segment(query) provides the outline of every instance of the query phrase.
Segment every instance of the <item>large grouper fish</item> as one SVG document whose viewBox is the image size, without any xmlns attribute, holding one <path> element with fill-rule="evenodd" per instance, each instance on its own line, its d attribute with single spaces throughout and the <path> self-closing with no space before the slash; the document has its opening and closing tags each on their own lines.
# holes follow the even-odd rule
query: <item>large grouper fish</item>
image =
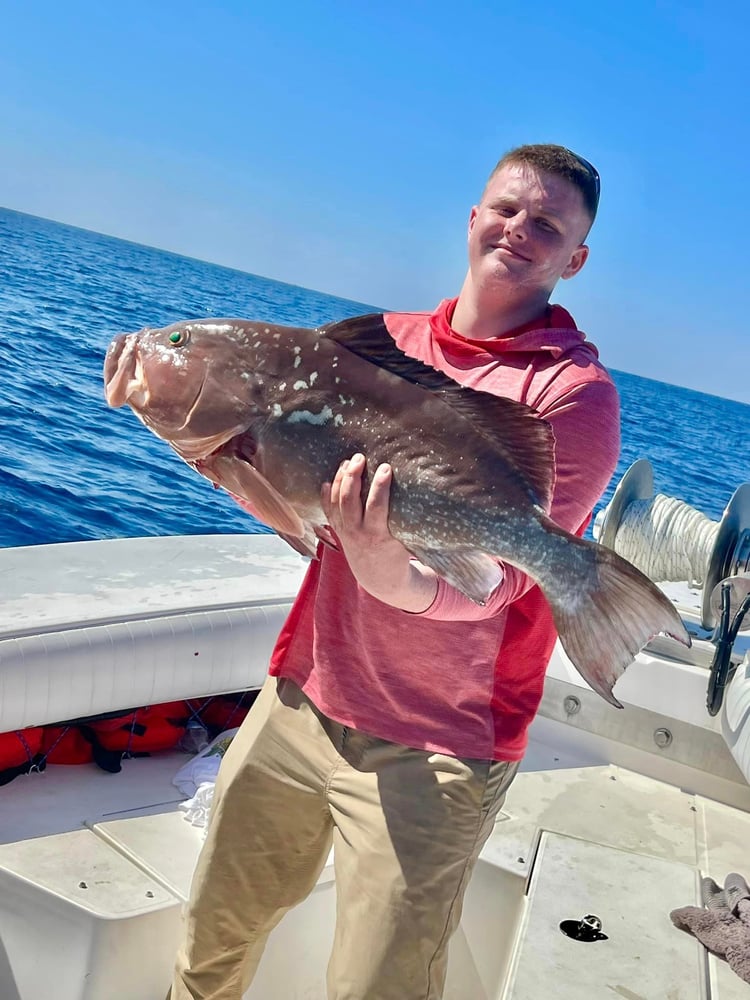
<svg viewBox="0 0 750 1000">
<path fill-rule="evenodd" d="M 310 329 L 236 319 L 199 319 L 115 337 L 105 359 L 106 401 L 115 408 L 127 403 L 142 421 L 205 478 L 250 502 L 262 520 L 300 551 L 315 556 L 317 536 L 326 533 L 320 498 L 322 484 L 332 480 L 342 460 L 363 452 L 371 470 L 387 461 L 393 469 L 389 516 L 389 530 L 411 553 L 475 602 L 484 603 L 499 579 L 497 559 L 517 566 L 537 581 L 549 603 L 563 648 L 587 682 L 611 704 L 622 707 L 612 692 L 613 684 L 649 639 L 661 631 L 689 645 L 689 637 L 673 605 L 647 577 L 613 551 L 560 529 L 548 516 L 554 476 L 554 438 L 550 426 L 526 405 L 467 388 L 399 350 L 378 313 Z"/>
</svg>

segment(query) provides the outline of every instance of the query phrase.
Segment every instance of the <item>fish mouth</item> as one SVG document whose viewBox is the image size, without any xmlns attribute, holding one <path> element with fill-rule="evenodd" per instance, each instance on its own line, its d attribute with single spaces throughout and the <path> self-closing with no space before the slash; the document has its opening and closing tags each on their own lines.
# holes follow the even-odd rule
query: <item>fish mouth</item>
<svg viewBox="0 0 750 1000">
<path fill-rule="evenodd" d="M 142 388 L 143 384 L 142 369 L 136 347 L 136 334 L 121 334 L 114 338 L 106 354 L 104 369 L 105 397 L 109 406 L 116 408 L 121 406 L 130 399 L 133 393 Z"/>
<path fill-rule="evenodd" d="M 121 334 L 114 339 L 106 355 L 104 369 L 105 395 L 107 403 L 114 408 L 120 407 L 126 402 L 137 412 L 146 410 L 152 398 L 137 343 L 138 334 Z M 174 429 L 178 432 L 186 429 L 200 404 L 208 377 L 206 372 L 201 380 L 191 402 L 187 406 L 185 419 Z"/>
<path fill-rule="evenodd" d="M 126 403 L 132 408 L 136 416 L 159 437 L 169 442 L 181 457 L 189 462 L 208 456 L 245 428 L 241 426 L 232 426 L 218 433 L 191 433 L 190 425 L 203 401 L 209 379 L 209 371 L 204 373 L 190 401 L 185 404 L 172 403 L 185 414 L 183 420 L 178 416 L 179 424 L 173 419 L 178 414 L 166 412 L 160 407 L 152 413 L 154 401 L 149 387 L 138 344 L 139 333 L 118 335 L 114 338 L 106 354 L 104 368 L 105 397 L 109 406 L 117 408 Z"/>
</svg>

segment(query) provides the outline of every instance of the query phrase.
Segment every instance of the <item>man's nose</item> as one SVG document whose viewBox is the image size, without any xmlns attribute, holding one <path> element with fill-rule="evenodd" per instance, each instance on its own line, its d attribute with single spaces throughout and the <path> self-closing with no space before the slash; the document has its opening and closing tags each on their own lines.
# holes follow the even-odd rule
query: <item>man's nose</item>
<svg viewBox="0 0 750 1000">
<path fill-rule="evenodd" d="M 525 213 L 520 212 L 506 219 L 505 232 L 508 237 L 522 240 L 526 238 L 526 223 L 527 221 Z"/>
</svg>

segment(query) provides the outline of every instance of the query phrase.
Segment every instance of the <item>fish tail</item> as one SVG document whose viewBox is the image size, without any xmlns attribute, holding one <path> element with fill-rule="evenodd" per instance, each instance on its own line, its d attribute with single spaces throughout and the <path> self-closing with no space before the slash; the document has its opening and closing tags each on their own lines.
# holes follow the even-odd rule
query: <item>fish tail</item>
<svg viewBox="0 0 750 1000">
<path fill-rule="evenodd" d="M 545 527 L 553 534 L 562 535 L 575 546 L 574 571 L 572 578 L 563 573 L 545 581 L 543 589 L 550 606 L 561 643 L 567 655 L 590 686 L 614 707 L 623 707 L 612 691 L 613 686 L 644 645 L 657 634 L 665 633 L 685 645 L 690 646 L 689 635 L 675 607 L 659 588 L 638 569 L 609 548 L 569 535 L 550 522 Z"/>
</svg>

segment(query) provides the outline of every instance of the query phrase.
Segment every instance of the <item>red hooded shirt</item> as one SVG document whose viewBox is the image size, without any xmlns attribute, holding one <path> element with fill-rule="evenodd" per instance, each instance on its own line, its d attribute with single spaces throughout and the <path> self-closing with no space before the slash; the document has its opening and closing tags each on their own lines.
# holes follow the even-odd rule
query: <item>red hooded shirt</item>
<svg viewBox="0 0 750 1000">
<path fill-rule="evenodd" d="M 272 655 L 271 674 L 292 678 L 323 713 L 342 724 L 378 737 L 418 748 L 470 758 L 517 760 L 524 755 L 528 728 L 541 700 L 546 667 L 556 636 L 547 602 L 534 582 L 514 565 L 502 564 L 503 578 L 483 607 L 474 604 L 441 579 L 434 602 L 423 614 L 411 614 L 378 602 L 357 584 L 342 554 L 323 547 L 319 560 L 312 562 Z M 562 528 L 581 534 L 615 469 L 619 451 L 619 402 L 611 378 L 599 362 L 597 350 L 576 327 L 570 315 L 558 305 L 549 308 L 543 319 L 493 340 L 471 341 L 449 327 L 456 300 L 445 300 L 434 313 L 386 313 L 385 325 L 399 347 L 407 354 L 438 368 L 463 384 L 529 404 L 551 425 L 555 436 L 555 481 L 550 515 Z"/>
</svg>

